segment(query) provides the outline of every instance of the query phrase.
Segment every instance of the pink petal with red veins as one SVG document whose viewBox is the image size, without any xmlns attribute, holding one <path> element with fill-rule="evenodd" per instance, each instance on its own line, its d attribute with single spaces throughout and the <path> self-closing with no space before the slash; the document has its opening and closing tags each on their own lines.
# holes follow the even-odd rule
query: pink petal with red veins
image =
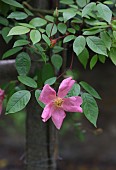
<svg viewBox="0 0 116 170">
<path fill-rule="evenodd" d="M 4 98 L 4 90 L 0 89 L 0 99 L 1 101 L 0 102 L 3 102 Z"/>
<path fill-rule="evenodd" d="M 64 98 L 63 101 L 64 99 L 63 105 L 64 106 L 62 106 L 65 111 L 72 112 L 83 112 L 82 108 L 80 106 L 82 103 L 82 98 L 78 96 L 76 96 L 74 97 Z"/>
<path fill-rule="evenodd" d="M 72 87 L 75 82 L 76 81 L 71 79 L 73 78 L 71 77 L 68 78 L 63 80 L 60 85 L 59 88 L 58 93 L 58 97 L 62 97 L 61 98 L 65 97 Z"/>
<path fill-rule="evenodd" d="M 39 100 L 45 104 L 48 104 L 49 103 L 56 98 L 56 93 L 54 89 L 52 88 L 47 84 L 43 87 L 43 89 L 40 95 Z"/>
<path fill-rule="evenodd" d="M 4 96 L 4 90 L 0 89 L 0 97 L 3 96 Z"/>
<path fill-rule="evenodd" d="M 44 123 L 45 122 L 51 117 L 51 115 L 52 103 L 51 103 L 47 105 L 46 105 L 43 111 L 41 116 Z"/>
<path fill-rule="evenodd" d="M 54 106 L 54 109 L 52 111 L 52 120 L 57 129 L 60 129 L 62 125 L 63 121 L 66 116 L 66 115 L 63 109 L 59 108 L 55 108 Z"/>
</svg>

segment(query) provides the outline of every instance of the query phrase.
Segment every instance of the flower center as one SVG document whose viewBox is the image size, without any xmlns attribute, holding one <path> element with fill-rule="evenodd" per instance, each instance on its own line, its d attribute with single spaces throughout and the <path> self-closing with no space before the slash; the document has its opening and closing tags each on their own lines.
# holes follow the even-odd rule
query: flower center
<svg viewBox="0 0 116 170">
<path fill-rule="evenodd" d="M 61 107 L 63 102 L 63 99 L 58 97 L 58 99 L 57 97 L 54 101 L 54 105 L 57 107 Z"/>
</svg>

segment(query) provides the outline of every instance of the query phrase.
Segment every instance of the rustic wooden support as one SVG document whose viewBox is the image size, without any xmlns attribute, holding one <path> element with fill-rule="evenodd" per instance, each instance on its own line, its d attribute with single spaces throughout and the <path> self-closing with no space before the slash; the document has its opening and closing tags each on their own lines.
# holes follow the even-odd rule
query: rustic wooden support
<svg viewBox="0 0 116 170">
<path fill-rule="evenodd" d="M 26 158 L 25 162 L 26 166 L 26 170 L 55 170 L 56 168 L 57 150 L 57 138 L 56 131 L 53 124 L 51 124 L 49 120 L 47 123 L 43 123 L 41 117 L 42 110 L 35 99 L 34 94 L 27 108 L 27 112 L 26 129 Z M 37 7 L 41 9 L 49 9 L 49 2 L 45 0 L 34 0 L 34 2 L 32 2 L 33 7 Z"/>
<path fill-rule="evenodd" d="M 11 80 L 15 80 L 17 75 L 17 73 L 15 67 L 15 60 L 2 60 L 4 61 L 0 61 L 0 84 L 1 84 L 11 81 Z"/>
<path fill-rule="evenodd" d="M 28 106 L 27 111 L 27 125 L 26 130 L 27 128 L 26 145 L 26 170 L 49 170 L 55 170 L 56 168 L 56 162 L 55 158 L 56 148 L 57 145 L 55 135 L 55 131 L 53 126 L 51 126 L 50 122 L 44 123 L 42 122 L 41 117 L 41 111 L 42 111 L 35 100 L 32 97 L 31 104 Z"/>
</svg>

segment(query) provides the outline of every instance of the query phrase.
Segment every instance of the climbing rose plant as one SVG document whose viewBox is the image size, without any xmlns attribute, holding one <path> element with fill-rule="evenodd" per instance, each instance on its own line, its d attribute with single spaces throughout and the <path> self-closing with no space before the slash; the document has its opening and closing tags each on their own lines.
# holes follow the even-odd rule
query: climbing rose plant
<svg viewBox="0 0 116 170">
<path fill-rule="evenodd" d="M 15 65 L 18 76 L 16 81 L 11 82 L 0 91 L 0 114 L 2 110 L 2 105 L 4 98 L 4 90 L 5 92 L 6 114 L 15 113 L 25 108 L 29 102 L 33 92 L 35 93 L 35 97 L 39 105 L 43 108 L 42 119 L 45 122 L 51 117 L 57 129 L 60 129 L 63 121 L 66 115 L 65 111 L 68 112 L 84 112 L 82 113 L 95 127 L 97 121 L 99 110 L 95 99 L 101 99 L 96 90 L 87 83 L 83 81 L 79 82 L 76 82 L 77 78 L 77 73 L 73 68 L 73 62 L 75 58 L 75 64 L 78 59 L 85 69 L 89 65 L 91 71 L 99 61 L 104 64 L 108 58 L 116 65 L 116 20 L 115 11 L 111 11 L 110 7 L 116 6 L 112 1 L 97 2 L 93 2 L 89 0 L 60 0 L 60 7 L 56 6 L 56 10 L 47 12 L 47 10 L 42 11 L 38 9 L 34 9 L 26 2 L 20 3 L 14 0 L 0 0 L 0 24 L 2 25 L 1 34 L 7 45 L 12 40 L 14 43 L 11 49 L 10 49 L 3 54 L 2 59 L 6 59 L 12 56 L 15 56 Z M 70 66 L 66 68 L 66 60 L 70 60 Z M 9 94 L 8 88 L 12 86 L 13 85 L 12 93 Z M 57 85 L 61 82 L 59 89 Z M 55 91 L 58 88 L 57 96 Z M 32 69 L 33 65 L 37 68 Z M 30 70 L 35 70 L 34 73 Z"/>
</svg>

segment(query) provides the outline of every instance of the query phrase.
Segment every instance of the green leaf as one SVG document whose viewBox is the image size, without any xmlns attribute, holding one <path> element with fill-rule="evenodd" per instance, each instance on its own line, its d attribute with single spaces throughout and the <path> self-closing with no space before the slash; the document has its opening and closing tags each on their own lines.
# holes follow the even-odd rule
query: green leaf
<svg viewBox="0 0 116 170">
<path fill-rule="evenodd" d="M 22 50 L 22 47 L 18 47 L 11 49 L 7 51 L 3 54 L 2 59 L 8 58 L 9 57 L 13 55 Z"/>
<path fill-rule="evenodd" d="M 76 32 L 76 30 L 72 28 L 68 28 L 67 30 L 69 30 L 67 31 L 73 34 L 77 33 Z"/>
<path fill-rule="evenodd" d="M 48 36 L 49 37 L 50 37 L 56 34 L 57 32 L 57 28 L 56 24 L 52 23 L 49 23 L 46 27 L 46 33 Z"/>
<path fill-rule="evenodd" d="M 100 33 L 100 36 L 105 45 L 108 49 L 110 52 L 111 44 L 112 46 L 112 41 L 109 35 L 106 31 L 104 31 Z"/>
<path fill-rule="evenodd" d="M 26 76 L 18 76 L 18 80 L 25 85 L 33 88 L 37 88 L 37 83 L 35 82 L 36 81 L 31 78 Z"/>
<path fill-rule="evenodd" d="M 105 63 L 106 57 L 107 56 L 101 55 L 99 54 L 98 56 L 99 60 L 101 63 Z"/>
<path fill-rule="evenodd" d="M 16 81 L 14 80 L 15 81 L 11 80 L 13 81 L 8 82 L 5 88 L 6 89 L 7 87 L 7 100 L 9 100 L 9 99 L 16 91 L 15 92 L 16 88 Z"/>
<path fill-rule="evenodd" d="M 53 85 L 56 81 L 56 77 L 53 77 L 48 79 L 44 82 L 44 86 L 46 84 Z"/>
<path fill-rule="evenodd" d="M 103 40 L 95 36 L 89 36 L 88 38 L 87 36 L 86 42 L 87 40 L 87 45 L 88 45 L 90 49 L 96 53 L 101 54 L 107 56 L 107 52 L 104 42 L 102 41 Z"/>
<path fill-rule="evenodd" d="M 88 62 L 89 57 L 89 53 L 87 49 L 85 48 L 78 56 L 78 58 L 81 63 L 84 67 L 86 70 L 86 66 Z"/>
<path fill-rule="evenodd" d="M 78 6 L 76 5 L 69 5 L 70 7 L 78 10 Z"/>
<path fill-rule="evenodd" d="M 23 26 L 29 28 L 35 29 L 35 27 L 33 25 L 25 23 L 17 23 L 21 26 Z"/>
<path fill-rule="evenodd" d="M 35 27 L 41 27 L 47 24 L 47 21 L 44 19 L 37 17 L 33 19 L 28 23 L 34 26 Z"/>
<path fill-rule="evenodd" d="M 113 36 L 116 41 L 116 31 L 113 31 Z"/>
<path fill-rule="evenodd" d="M 108 25 L 95 25 L 95 26 L 84 30 L 93 31 L 91 30 L 101 29 L 105 29 L 109 27 Z M 104 30 L 102 30 L 102 31 L 103 31 Z"/>
<path fill-rule="evenodd" d="M 112 62 L 116 65 L 116 48 L 111 48 L 110 54 L 109 55 Z"/>
<path fill-rule="evenodd" d="M 33 44 L 34 44 L 38 43 L 41 39 L 41 35 L 39 31 L 37 30 L 32 30 L 30 33 L 30 38 Z"/>
<path fill-rule="evenodd" d="M 94 97 L 98 99 L 102 99 L 101 98 L 96 90 L 87 83 L 83 81 L 82 81 L 79 83 L 83 88 L 84 89 L 90 94 Z"/>
<path fill-rule="evenodd" d="M 93 68 L 96 64 L 98 60 L 98 55 L 94 55 L 90 61 L 90 69 L 94 69 Z"/>
<path fill-rule="evenodd" d="M 63 17 L 58 17 L 58 19 L 61 23 L 62 22 L 64 21 Z"/>
<path fill-rule="evenodd" d="M 98 116 L 98 108 L 97 104 L 95 100 L 91 95 L 87 93 L 83 93 L 82 96 L 83 102 L 82 106 L 84 114 L 89 121 L 96 127 L 96 124 Z"/>
<path fill-rule="evenodd" d="M 109 7 L 101 3 L 100 2 L 97 6 L 97 9 L 100 16 L 102 18 L 110 24 L 111 23 L 112 13 L 112 12 Z"/>
<path fill-rule="evenodd" d="M 54 22 L 54 17 L 49 15 L 47 15 L 46 14 L 45 19 L 51 22 Z"/>
<path fill-rule="evenodd" d="M 24 10 L 27 14 L 29 16 L 34 16 L 34 15 L 31 11 L 26 8 L 24 8 Z"/>
<path fill-rule="evenodd" d="M 73 18 L 76 14 L 77 13 L 73 10 L 69 9 L 64 12 L 63 13 L 64 22 L 66 23 L 69 19 Z"/>
<path fill-rule="evenodd" d="M 90 25 L 95 26 L 107 26 L 107 23 L 106 22 L 102 22 L 98 20 L 92 19 L 85 19 L 85 22 Z M 97 29 L 97 28 L 96 27 L 96 29 Z"/>
<path fill-rule="evenodd" d="M 85 15 L 89 15 L 96 5 L 96 3 L 92 2 L 88 4 L 83 8 L 82 13 L 82 17 L 87 16 Z"/>
<path fill-rule="evenodd" d="M 14 0 L 0 0 L 3 2 L 9 5 L 19 8 L 23 8 L 23 5 L 22 5 L 16 1 Z"/>
<path fill-rule="evenodd" d="M 1 35 L 2 33 L 2 36 L 6 43 L 10 43 L 9 42 L 12 38 L 12 36 L 7 37 L 8 33 L 10 30 L 10 28 L 8 27 L 4 27 L 2 30 Z"/>
<path fill-rule="evenodd" d="M 86 43 L 86 41 L 84 37 L 82 36 L 78 36 L 75 40 L 73 44 L 73 50 L 76 54 L 77 56 L 84 50 Z"/>
<path fill-rule="evenodd" d="M 8 26 L 9 24 L 8 20 L 5 18 L 0 16 L 0 24 L 5 25 L 3 26 Z"/>
<path fill-rule="evenodd" d="M 41 92 L 42 91 L 37 89 L 35 92 L 35 97 L 40 106 L 43 108 L 45 107 L 45 104 L 39 101 L 39 97 L 41 93 Z"/>
<path fill-rule="evenodd" d="M 62 23 L 59 23 L 58 26 L 58 31 L 63 34 L 67 33 L 66 32 L 67 27 L 66 24 Z"/>
<path fill-rule="evenodd" d="M 29 28 L 22 26 L 16 26 L 12 28 L 9 33 L 8 36 L 11 35 L 20 35 L 28 33 L 30 30 Z"/>
<path fill-rule="evenodd" d="M 25 107 L 28 103 L 30 99 L 31 95 L 32 94 L 28 91 L 26 90 L 22 90 L 20 91 L 19 91 L 13 94 L 10 98 L 7 105 L 6 110 L 6 114 L 14 113 L 19 111 L 25 108 Z"/>
<path fill-rule="evenodd" d="M 49 47 L 51 43 L 49 38 L 44 34 L 42 34 L 42 37 L 44 41 L 48 44 Z"/>
<path fill-rule="evenodd" d="M 13 46 L 13 47 L 17 47 L 26 45 L 30 43 L 29 41 L 22 39 L 20 40 L 15 41 L 14 45 Z"/>
<path fill-rule="evenodd" d="M 27 18 L 28 16 L 26 13 L 22 12 L 15 11 L 17 12 L 13 12 L 9 15 L 8 16 L 7 18 L 10 18 L 18 20 L 22 20 Z"/>
<path fill-rule="evenodd" d="M 107 5 L 113 5 L 113 2 L 111 1 L 104 1 L 103 3 Z"/>
<path fill-rule="evenodd" d="M 27 75 L 30 69 L 31 65 L 31 60 L 28 54 L 29 53 L 22 52 L 21 53 L 17 55 L 16 60 L 16 64 L 15 62 L 16 66 L 16 69 L 19 75 L 23 75 L 23 76 Z"/>
<path fill-rule="evenodd" d="M 42 79 L 44 83 L 47 79 L 48 79 L 52 77 L 54 77 L 54 72 L 53 68 L 51 64 L 47 63 L 46 65 L 45 63 L 42 69 Z"/>
<path fill-rule="evenodd" d="M 81 7 L 85 7 L 83 6 L 87 5 L 88 2 L 89 4 L 90 0 L 76 0 L 76 3 Z"/>
<path fill-rule="evenodd" d="M 73 87 L 71 89 L 68 93 L 68 97 L 77 96 L 80 94 L 80 85 L 76 83 L 74 83 Z"/>
<path fill-rule="evenodd" d="M 74 1 L 72 0 L 61 0 L 60 3 L 68 5 L 74 4 Z"/>
<path fill-rule="evenodd" d="M 52 63 L 57 70 L 59 70 L 61 67 L 63 62 L 62 57 L 58 54 L 54 54 L 53 56 L 52 54 L 51 61 Z"/>
<path fill-rule="evenodd" d="M 112 20 L 111 25 L 113 31 L 116 31 L 116 20 Z"/>
<path fill-rule="evenodd" d="M 43 51 L 45 51 L 42 46 L 38 43 L 39 44 L 35 44 L 36 49 L 37 47 L 38 52 L 41 56 L 44 62 L 46 63 L 47 59 L 46 53 Z"/>
<path fill-rule="evenodd" d="M 42 34 L 45 33 L 46 30 L 42 28 L 39 28 L 39 30 Z"/>
<path fill-rule="evenodd" d="M 74 38 L 75 40 L 75 35 L 69 35 L 64 38 L 63 43 L 66 43 L 73 40 Z"/>
<path fill-rule="evenodd" d="M 53 51 L 53 53 L 58 53 L 62 51 L 63 51 L 64 48 L 59 46 L 54 46 Z"/>
<path fill-rule="evenodd" d="M 101 29 L 93 29 L 95 30 L 85 31 L 84 30 L 83 35 L 94 35 L 99 33 L 103 30 Z"/>
<path fill-rule="evenodd" d="M 77 22 L 75 22 L 74 19 L 72 23 L 74 23 L 73 26 L 75 30 L 75 31 L 79 31 L 80 30 L 80 26 L 79 26 L 82 21 L 78 20 L 81 22 L 79 24 L 77 20 Z"/>
</svg>

